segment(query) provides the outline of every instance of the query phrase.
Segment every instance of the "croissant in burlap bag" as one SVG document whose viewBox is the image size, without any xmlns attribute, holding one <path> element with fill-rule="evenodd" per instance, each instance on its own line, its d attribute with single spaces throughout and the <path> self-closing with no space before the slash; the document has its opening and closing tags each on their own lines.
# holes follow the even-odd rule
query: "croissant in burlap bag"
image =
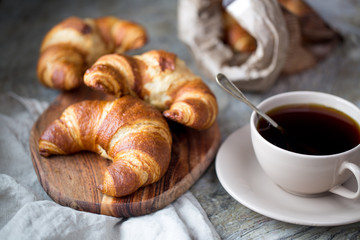
<svg viewBox="0 0 360 240">
<path fill-rule="evenodd" d="M 311 7 L 301 0 L 229 0 L 225 1 L 217 0 L 179 0 L 178 11 L 179 37 L 191 50 L 197 63 L 207 76 L 212 79 L 220 72 L 224 74 L 240 88 L 246 90 L 266 90 L 272 85 L 281 73 L 290 74 L 310 68 L 330 53 L 341 41 L 340 35 L 330 28 Z"/>
</svg>

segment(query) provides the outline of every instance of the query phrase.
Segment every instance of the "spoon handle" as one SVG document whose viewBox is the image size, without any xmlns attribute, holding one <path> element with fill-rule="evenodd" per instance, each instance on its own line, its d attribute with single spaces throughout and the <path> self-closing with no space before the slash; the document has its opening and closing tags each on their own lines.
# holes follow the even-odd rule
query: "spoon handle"
<svg viewBox="0 0 360 240">
<path fill-rule="evenodd" d="M 269 117 L 265 114 L 264 114 L 253 104 L 246 97 L 225 75 L 218 73 L 216 79 L 217 83 L 226 91 L 235 98 L 244 102 L 245 103 L 262 117 L 264 118 L 272 125 L 276 128 L 279 128 L 279 125 Z"/>
</svg>

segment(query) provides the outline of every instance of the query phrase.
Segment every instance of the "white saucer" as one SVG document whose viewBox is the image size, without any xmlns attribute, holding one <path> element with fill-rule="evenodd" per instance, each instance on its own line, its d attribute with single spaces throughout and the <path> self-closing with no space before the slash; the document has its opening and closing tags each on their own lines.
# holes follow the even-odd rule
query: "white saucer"
<svg viewBox="0 0 360 240">
<path fill-rule="evenodd" d="M 332 226 L 352 223 L 360 221 L 360 200 L 355 201 L 347 199 L 331 194 L 319 197 L 307 198 L 293 195 L 284 191 L 270 180 L 260 167 L 254 153 L 251 142 L 250 131 L 250 126 L 248 125 L 237 130 L 227 138 L 221 146 L 217 154 L 216 161 L 216 172 L 221 184 L 229 194 L 243 205 L 256 212 L 268 217 L 285 222 L 303 225 L 320 226 Z M 345 184 L 351 188 L 356 187 L 356 183 L 351 179 Z"/>
</svg>

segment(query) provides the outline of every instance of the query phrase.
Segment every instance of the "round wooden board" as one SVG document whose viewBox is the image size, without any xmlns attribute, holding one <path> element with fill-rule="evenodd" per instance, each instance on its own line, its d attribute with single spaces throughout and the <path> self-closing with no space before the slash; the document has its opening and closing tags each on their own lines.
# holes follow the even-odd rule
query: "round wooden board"
<svg viewBox="0 0 360 240">
<path fill-rule="evenodd" d="M 126 217 L 143 215 L 153 212 L 166 206 L 178 198 L 193 185 L 213 161 L 221 139 L 217 122 L 210 129 L 203 131 L 198 131 L 173 123 L 169 123 L 172 132 L 173 140 L 171 160 L 170 165 L 164 177 L 154 184 L 141 188 L 131 195 L 119 198 L 111 197 L 103 194 L 95 187 L 102 183 L 104 170 L 111 164 L 110 160 L 105 159 L 94 153 L 88 152 L 81 152 L 73 155 L 61 156 L 54 156 L 47 158 L 40 156 L 38 149 L 38 141 L 41 134 L 52 121 L 59 117 L 65 108 L 71 104 L 86 99 L 111 99 L 107 96 L 83 87 L 80 90 L 64 93 L 59 96 L 39 118 L 35 123 L 30 134 L 30 147 L 33 165 L 40 183 L 49 196 L 57 203 L 79 210 L 118 217 Z"/>
</svg>

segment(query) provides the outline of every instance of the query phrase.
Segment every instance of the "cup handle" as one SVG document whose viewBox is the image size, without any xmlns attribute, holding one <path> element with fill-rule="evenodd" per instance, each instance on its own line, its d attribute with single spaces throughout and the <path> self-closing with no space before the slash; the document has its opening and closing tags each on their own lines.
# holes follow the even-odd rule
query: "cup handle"
<svg viewBox="0 0 360 240">
<path fill-rule="evenodd" d="M 343 186 L 342 185 L 338 185 L 329 190 L 331 192 L 346 198 L 352 199 L 356 199 L 360 197 L 360 168 L 356 165 L 352 163 L 348 162 L 343 162 L 339 170 L 339 175 L 347 169 L 351 171 L 355 177 L 357 182 L 357 190 L 358 191 L 354 192 Z"/>
</svg>

